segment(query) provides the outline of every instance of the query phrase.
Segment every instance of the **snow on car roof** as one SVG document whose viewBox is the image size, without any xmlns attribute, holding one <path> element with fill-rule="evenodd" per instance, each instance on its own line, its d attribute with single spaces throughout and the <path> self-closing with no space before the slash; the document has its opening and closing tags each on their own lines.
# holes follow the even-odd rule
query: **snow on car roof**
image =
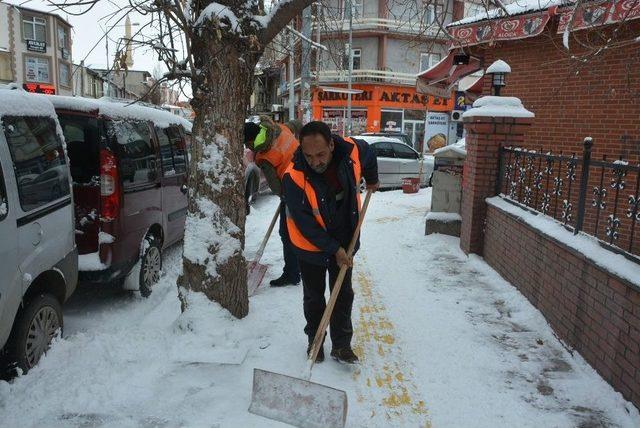
<svg viewBox="0 0 640 428">
<path fill-rule="evenodd" d="M 175 125 L 180 125 L 190 132 L 192 128 L 192 123 L 177 115 L 175 115 L 163 109 L 150 107 L 136 103 L 132 105 L 130 100 L 116 100 L 104 97 L 99 99 L 76 97 L 60 96 L 56 95 L 54 96 L 41 96 L 47 98 L 52 102 L 56 109 L 68 110 L 86 112 L 96 112 L 101 115 L 114 119 L 122 119 L 145 120 L 151 121 L 157 126 L 163 128 L 169 127 Z"/>
<path fill-rule="evenodd" d="M 372 143 L 385 142 L 391 142 L 398 143 L 406 145 L 401 139 L 393 136 L 373 135 L 359 135 L 352 138 L 363 140 L 370 144 Z"/>
<path fill-rule="evenodd" d="M 51 102 L 41 97 L 37 97 L 21 89 L 12 89 L 6 85 L 0 88 L 0 116 L 40 116 L 56 118 L 55 110 Z"/>
</svg>

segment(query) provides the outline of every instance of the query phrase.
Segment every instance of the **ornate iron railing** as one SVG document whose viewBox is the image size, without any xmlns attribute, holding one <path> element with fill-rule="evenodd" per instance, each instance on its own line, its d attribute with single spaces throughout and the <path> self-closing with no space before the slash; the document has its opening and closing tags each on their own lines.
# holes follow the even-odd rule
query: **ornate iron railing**
<svg viewBox="0 0 640 428">
<path fill-rule="evenodd" d="M 585 138 L 582 158 L 574 154 L 569 155 L 510 147 L 501 147 L 499 176 L 497 182 L 498 192 L 504 198 L 560 221 L 565 227 L 576 234 L 582 232 L 595 237 L 605 246 L 636 261 L 640 260 L 640 165 L 631 165 L 621 158 L 610 163 L 605 156 L 602 160 L 591 160 L 593 142 L 591 138 Z"/>
</svg>

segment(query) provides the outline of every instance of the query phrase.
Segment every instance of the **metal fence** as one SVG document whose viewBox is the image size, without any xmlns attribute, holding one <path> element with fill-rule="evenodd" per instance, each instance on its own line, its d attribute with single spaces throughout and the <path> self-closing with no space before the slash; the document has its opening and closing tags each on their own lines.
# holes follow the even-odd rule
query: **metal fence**
<svg viewBox="0 0 640 428">
<path fill-rule="evenodd" d="M 501 147 L 499 176 L 497 182 L 498 192 L 504 198 L 560 221 L 568 229 L 576 234 L 582 232 L 597 238 L 602 245 L 635 261 L 640 262 L 640 197 L 640 165 L 632 165 L 621 158 L 610 162 L 605 155 L 601 160 L 593 160 L 591 156 L 593 141 L 588 137 L 584 142 L 583 157 L 577 157 L 575 153 L 570 155 L 508 147 Z"/>
</svg>

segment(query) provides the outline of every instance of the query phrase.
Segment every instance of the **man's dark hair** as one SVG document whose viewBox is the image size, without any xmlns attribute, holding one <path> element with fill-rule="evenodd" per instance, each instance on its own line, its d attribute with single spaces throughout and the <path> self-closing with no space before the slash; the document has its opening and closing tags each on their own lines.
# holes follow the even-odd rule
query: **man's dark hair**
<svg viewBox="0 0 640 428">
<path fill-rule="evenodd" d="M 244 144 L 246 145 L 249 141 L 253 141 L 256 138 L 260 131 L 260 127 L 256 124 L 252 122 L 246 122 L 244 125 Z"/>
<path fill-rule="evenodd" d="M 306 136 L 317 135 L 321 135 L 325 140 L 328 144 L 331 140 L 331 130 L 329 126 L 323 122 L 319 121 L 312 121 L 303 126 L 300 132 L 300 136 L 299 140 L 301 143 Z"/>
</svg>

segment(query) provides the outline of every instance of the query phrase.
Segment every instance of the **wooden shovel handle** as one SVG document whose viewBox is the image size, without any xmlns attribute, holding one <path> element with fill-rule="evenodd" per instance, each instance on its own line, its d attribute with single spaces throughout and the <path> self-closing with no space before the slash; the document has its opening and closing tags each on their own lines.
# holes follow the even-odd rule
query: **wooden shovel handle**
<svg viewBox="0 0 640 428">
<path fill-rule="evenodd" d="M 346 265 L 342 265 L 332 291 L 328 302 L 317 330 L 312 346 L 308 362 L 309 366 L 309 370 L 314 364 L 327 328 L 338 296 L 341 289 L 344 278 L 349 267 Z M 347 252 L 347 257 L 352 257 L 355 246 L 358 240 L 361 228 L 368 206 L 372 192 L 370 189 L 366 195 L 362 208 L 359 215 L 359 220 Z"/>
<path fill-rule="evenodd" d="M 271 223 L 265 236 L 256 254 L 254 261 L 257 264 L 260 260 L 266 247 L 267 243 L 274 228 L 276 222 L 279 216 L 280 211 L 281 207 L 281 202 L 277 207 L 276 211 L 272 219 Z"/>
</svg>

